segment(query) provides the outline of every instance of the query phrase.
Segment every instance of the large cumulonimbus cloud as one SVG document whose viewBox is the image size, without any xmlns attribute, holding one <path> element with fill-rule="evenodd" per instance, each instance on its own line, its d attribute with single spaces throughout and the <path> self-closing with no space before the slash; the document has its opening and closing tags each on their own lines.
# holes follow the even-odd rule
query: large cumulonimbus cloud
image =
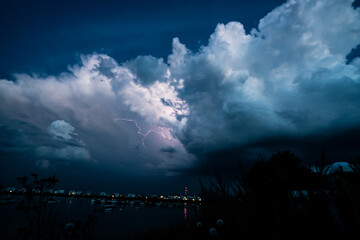
<svg viewBox="0 0 360 240">
<path fill-rule="evenodd" d="M 183 55 L 177 54 L 177 61 L 172 70 L 173 75 L 184 80 L 184 90 L 180 96 L 188 103 L 191 112 L 186 125 L 181 134 L 181 139 L 191 151 L 199 152 L 231 145 L 242 145 L 254 142 L 266 137 L 282 135 L 290 135 L 304 136 L 335 127 L 351 126 L 359 124 L 360 102 L 360 58 L 353 59 L 348 65 L 346 57 L 360 42 L 360 20 L 359 9 L 354 9 L 351 5 L 352 1 L 290 1 L 274 10 L 261 20 L 257 29 L 253 29 L 250 34 L 246 34 L 242 25 L 236 21 L 225 24 L 219 24 L 210 38 L 209 43 L 194 55 L 182 50 Z M 174 40 L 174 50 L 185 47 Z"/>
<path fill-rule="evenodd" d="M 194 54 L 176 37 L 173 41 L 173 51 L 166 61 L 150 56 L 140 56 L 121 65 L 107 55 L 95 54 L 82 57 L 81 64 L 69 68 L 68 72 L 55 76 L 41 77 L 34 75 L 16 75 L 16 81 L 0 80 L 0 114 L 5 119 L 17 119 L 44 128 L 57 119 L 64 119 L 78 129 L 100 135 L 106 135 L 122 144 L 137 135 L 146 145 L 146 138 L 153 136 L 159 144 L 152 143 L 157 150 L 152 152 L 156 166 L 163 168 L 173 168 L 176 161 L 182 162 L 189 152 L 201 157 L 208 152 L 255 143 L 269 137 L 284 136 L 309 136 L 335 127 L 339 129 L 358 125 L 360 121 L 360 57 L 348 62 L 346 57 L 360 42 L 360 9 L 354 9 L 351 0 L 322 0 L 312 1 L 290 0 L 260 20 L 259 27 L 246 34 L 243 25 L 237 22 L 218 24 L 207 45 Z M 54 138 L 66 140 L 72 137 L 73 131 L 63 122 L 55 122 L 47 130 Z M 57 156 L 70 158 L 66 147 L 59 151 L 52 151 Z M 93 153 L 96 145 L 88 144 L 85 136 L 83 140 Z M 114 134 L 121 124 L 123 128 L 122 134 Z M 78 156 L 84 157 L 84 152 L 78 151 Z M 170 154 L 172 158 L 160 159 Z M 130 146 L 121 146 L 126 150 Z"/>
</svg>

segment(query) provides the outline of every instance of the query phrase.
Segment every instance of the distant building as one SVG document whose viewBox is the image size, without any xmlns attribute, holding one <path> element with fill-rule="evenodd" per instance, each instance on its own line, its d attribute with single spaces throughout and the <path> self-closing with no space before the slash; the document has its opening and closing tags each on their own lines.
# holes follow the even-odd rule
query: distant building
<svg viewBox="0 0 360 240">
<path fill-rule="evenodd" d="M 40 189 L 37 189 L 33 188 L 32 191 L 33 193 L 37 193 L 37 194 L 41 193 Z"/>
<path fill-rule="evenodd" d="M 306 190 L 294 190 L 296 191 L 292 191 L 292 196 L 295 198 L 304 198 L 308 197 L 308 191 Z"/>
<path fill-rule="evenodd" d="M 187 199 L 188 200 L 194 201 L 198 199 L 197 198 L 196 196 L 188 196 Z"/>
<path fill-rule="evenodd" d="M 129 198 L 135 198 L 136 196 L 136 194 L 130 193 L 128 193 L 127 196 Z"/>
<path fill-rule="evenodd" d="M 103 197 L 106 197 L 108 195 L 104 192 L 100 192 L 100 194 L 99 195 Z"/>
<path fill-rule="evenodd" d="M 70 190 L 69 193 L 69 195 L 75 195 L 76 194 L 75 190 Z"/>
<path fill-rule="evenodd" d="M 87 196 L 91 196 L 94 195 L 92 191 L 88 191 L 84 194 Z"/>
<path fill-rule="evenodd" d="M 16 188 L 14 187 L 7 187 L 6 189 L 5 187 L 5 192 L 7 192 L 11 193 L 16 191 Z"/>
<path fill-rule="evenodd" d="M 183 200 L 187 200 L 187 197 L 183 195 L 182 195 L 178 197 L 180 198 L 178 199 Z"/>
<path fill-rule="evenodd" d="M 118 193 L 114 193 L 115 198 L 116 197 L 120 197 L 120 194 Z"/>
<path fill-rule="evenodd" d="M 55 194 L 64 194 L 65 192 L 65 190 L 57 190 L 56 189 Z"/>
<path fill-rule="evenodd" d="M 22 193 L 26 193 L 27 189 L 25 188 L 21 188 L 17 190 L 17 192 Z"/>
</svg>

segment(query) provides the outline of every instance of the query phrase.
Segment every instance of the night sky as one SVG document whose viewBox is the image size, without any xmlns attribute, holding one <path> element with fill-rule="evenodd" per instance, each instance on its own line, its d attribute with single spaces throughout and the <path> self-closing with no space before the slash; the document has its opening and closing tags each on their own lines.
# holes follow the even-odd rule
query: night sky
<svg viewBox="0 0 360 240">
<path fill-rule="evenodd" d="M 54 174 L 60 179 L 59 188 L 84 190 L 147 193 L 169 193 L 182 192 L 185 186 L 195 193 L 199 188 L 198 179 L 213 176 L 215 172 L 230 179 L 236 172 L 237 161 L 247 168 L 261 156 L 266 160 L 272 153 L 282 150 L 292 150 L 310 167 L 318 160 L 325 146 L 328 162 L 342 161 L 360 156 L 360 3 L 351 0 L 227 1 L 14 1 L 1 2 L 0 14 L 0 183 L 6 186 L 16 184 L 16 177 L 36 172 L 45 177 Z"/>
</svg>

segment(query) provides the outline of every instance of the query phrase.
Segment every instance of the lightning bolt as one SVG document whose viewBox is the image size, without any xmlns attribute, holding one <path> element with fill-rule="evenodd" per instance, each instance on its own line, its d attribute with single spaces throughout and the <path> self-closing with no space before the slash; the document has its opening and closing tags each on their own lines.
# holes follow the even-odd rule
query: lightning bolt
<svg viewBox="0 0 360 240">
<path fill-rule="evenodd" d="M 161 131 L 156 131 L 155 129 L 151 129 L 146 132 L 143 132 L 140 126 L 137 122 L 137 121 L 133 119 L 123 118 L 117 118 L 114 120 L 115 122 L 122 121 L 130 122 L 134 123 L 134 124 L 137 129 L 137 134 L 141 136 L 141 139 L 142 145 L 145 149 L 145 140 L 151 132 L 157 134 L 170 141 L 172 140 L 172 138 L 166 136 L 164 131 L 167 130 L 168 132 L 170 128 L 168 128 L 159 126 L 157 127 L 161 129 Z"/>
</svg>

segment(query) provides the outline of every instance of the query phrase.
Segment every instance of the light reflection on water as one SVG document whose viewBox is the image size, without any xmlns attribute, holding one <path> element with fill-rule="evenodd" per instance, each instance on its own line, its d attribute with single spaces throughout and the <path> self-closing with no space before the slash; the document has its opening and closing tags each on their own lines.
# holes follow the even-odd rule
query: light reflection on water
<svg viewBox="0 0 360 240">
<path fill-rule="evenodd" d="M 194 217 L 196 209 L 196 205 L 183 203 L 158 203 L 148 204 L 136 202 L 114 203 L 101 203 L 95 204 L 91 202 L 91 199 L 81 198 L 61 198 L 55 198 L 61 202 L 54 204 L 49 204 L 49 209 L 55 211 L 56 217 L 58 223 L 66 223 L 78 220 L 82 221 L 86 221 L 88 215 L 94 213 L 95 209 L 99 211 L 99 215 L 97 223 L 94 230 L 94 237 L 97 239 L 112 239 L 116 236 L 121 236 L 121 239 L 130 239 L 136 236 L 140 236 L 145 232 L 163 228 L 172 227 L 181 224 L 186 224 Z M 18 210 L 17 207 L 23 196 L 11 196 L 15 203 L 0 206 L 0 230 L 2 234 L 2 238 L 5 239 L 13 237 L 17 229 L 28 224 L 25 218 L 25 214 L 22 210 Z M 110 211 L 104 211 L 104 204 Z"/>
<path fill-rule="evenodd" d="M 187 215 L 187 203 L 184 203 L 184 218 L 186 221 Z"/>
</svg>

